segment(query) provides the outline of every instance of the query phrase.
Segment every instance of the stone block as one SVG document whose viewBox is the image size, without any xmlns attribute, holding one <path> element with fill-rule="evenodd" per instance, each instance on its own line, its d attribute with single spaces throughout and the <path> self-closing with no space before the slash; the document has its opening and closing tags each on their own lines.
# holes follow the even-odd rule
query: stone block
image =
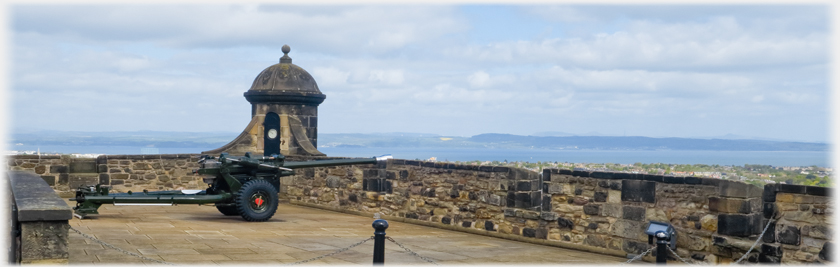
<svg viewBox="0 0 840 267">
<path fill-rule="evenodd" d="M 536 237 L 536 229 L 526 227 L 522 229 L 522 235 L 525 237 Z"/>
<path fill-rule="evenodd" d="M 489 221 L 485 221 L 484 225 L 484 229 L 487 231 L 496 231 L 494 227 L 494 223 L 493 222 L 488 220 Z"/>
<path fill-rule="evenodd" d="M 553 212 L 544 212 L 540 213 L 540 219 L 547 221 L 553 221 L 558 219 L 558 214 Z"/>
<path fill-rule="evenodd" d="M 555 212 L 567 214 L 569 213 L 573 213 L 578 211 L 582 211 L 583 207 L 582 206 L 567 204 L 559 204 L 554 209 Z"/>
<path fill-rule="evenodd" d="M 740 182 L 732 181 L 721 181 L 720 185 L 718 188 L 718 194 L 723 197 L 738 198 L 757 198 L 762 197 L 763 189 L 753 185 Z"/>
<path fill-rule="evenodd" d="M 601 236 L 597 235 L 591 235 L 591 234 L 587 236 L 586 237 L 583 242 L 585 245 L 589 245 L 589 246 L 606 248 L 606 243 L 605 239 Z"/>
<path fill-rule="evenodd" d="M 621 203 L 621 201 L 622 191 L 618 190 L 610 190 L 606 193 L 608 193 L 607 199 L 607 203 Z"/>
<path fill-rule="evenodd" d="M 599 181 L 598 182 L 598 186 L 604 188 L 609 188 L 609 181 L 603 180 Z"/>
<path fill-rule="evenodd" d="M 629 240 L 623 240 L 622 245 L 622 250 L 627 253 L 637 255 L 643 253 L 643 252 L 648 250 L 650 246 L 646 243 Z"/>
<path fill-rule="evenodd" d="M 644 207 L 626 206 L 624 206 L 623 209 L 622 216 L 621 218 L 629 220 L 638 221 L 644 221 L 645 219 L 646 212 Z"/>
<path fill-rule="evenodd" d="M 648 174 L 644 174 L 642 178 L 642 180 L 654 182 L 662 182 L 664 181 L 664 177 L 661 175 Z"/>
<path fill-rule="evenodd" d="M 613 179 L 614 177 L 614 173 L 611 172 L 607 172 L 595 171 L 590 173 L 590 177 L 594 178 L 605 179 Z"/>
<path fill-rule="evenodd" d="M 656 184 L 655 182 L 639 180 L 622 180 L 621 201 L 643 202 L 650 203 L 655 203 L 655 194 Z"/>
<path fill-rule="evenodd" d="M 340 177 L 336 176 L 328 175 L 326 179 L 326 186 L 330 188 L 336 188 L 340 187 Z"/>
<path fill-rule="evenodd" d="M 531 197 L 530 193 L 526 192 L 520 192 L 515 194 L 515 207 L 518 208 L 530 208 L 531 206 Z"/>
<path fill-rule="evenodd" d="M 63 221 L 42 221 L 22 222 L 20 228 L 20 256 L 21 264 L 35 264 L 52 263 L 67 264 L 69 257 L 69 223 L 65 220 Z"/>
<path fill-rule="evenodd" d="M 752 216 L 748 215 L 736 214 L 720 214 L 718 217 L 718 227 L 717 225 L 718 234 L 742 237 L 746 237 L 751 235 L 753 231 L 753 220 Z"/>
<path fill-rule="evenodd" d="M 541 210 L 546 211 L 551 211 L 552 209 L 551 201 L 552 199 L 550 195 L 546 195 L 544 194 L 542 198 L 542 201 Z"/>
<path fill-rule="evenodd" d="M 775 222 L 771 222 L 762 238 L 762 242 L 769 243 L 775 243 L 776 241 L 775 228 L 776 224 Z"/>
<path fill-rule="evenodd" d="M 617 218 L 621 218 L 623 214 L 622 211 L 622 205 L 620 204 L 604 204 L 602 207 L 603 212 L 602 213 L 603 216 L 608 217 Z"/>
<path fill-rule="evenodd" d="M 777 225 L 778 230 L 776 236 L 776 241 L 783 244 L 794 245 L 799 246 L 801 239 L 800 232 L 800 228 L 794 225 Z"/>
<path fill-rule="evenodd" d="M 553 183 L 548 185 L 548 193 L 553 194 L 561 194 L 563 193 L 563 189 L 562 185 Z"/>
<path fill-rule="evenodd" d="M 106 173 L 100 173 L 99 175 L 99 179 L 98 183 L 102 185 L 109 185 L 110 183 L 110 175 Z"/>
<path fill-rule="evenodd" d="M 596 202 L 606 202 L 607 200 L 608 195 L 607 192 L 595 192 L 594 194 L 593 201 Z"/>
<path fill-rule="evenodd" d="M 572 230 L 575 225 L 573 221 L 569 219 L 562 217 L 558 217 L 557 219 L 558 227 L 562 229 L 566 228 Z"/>
<path fill-rule="evenodd" d="M 535 230 L 535 235 L 534 237 L 538 239 L 547 239 L 548 234 L 548 230 L 543 228 L 539 228 Z"/>
<path fill-rule="evenodd" d="M 759 263 L 770 264 L 780 264 L 781 262 L 781 257 L 770 256 L 765 254 L 759 254 L 758 261 Z"/>
<path fill-rule="evenodd" d="M 641 221 L 618 220 L 610 227 L 610 234 L 616 236 L 627 238 L 634 239 L 638 238 L 641 234 L 643 234 L 645 229 L 646 223 Z"/>
<path fill-rule="evenodd" d="M 536 188 L 532 189 L 531 185 L 532 185 L 531 181 L 517 181 L 516 184 L 516 191 L 527 191 L 536 190 Z"/>
<path fill-rule="evenodd" d="M 96 173 L 99 169 L 98 164 L 97 166 L 96 161 L 84 161 L 78 160 L 80 161 L 76 161 L 70 162 L 70 173 Z"/>
<path fill-rule="evenodd" d="M 762 193 L 762 199 L 765 203 L 770 202 L 775 202 L 776 200 L 776 196 L 778 185 L 776 184 L 765 184 L 764 189 Z"/>
<path fill-rule="evenodd" d="M 68 182 L 69 188 L 74 189 L 80 188 L 78 187 L 80 186 L 94 186 L 98 184 L 99 180 L 99 179 L 98 175 L 89 176 L 87 175 L 74 175 L 69 177 L 69 181 Z"/>
<path fill-rule="evenodd" d="M 673 184 L 684 184 L 684 177 L 666 176 L 663 177 L 663 181 L 664 183 Z"/>
<path fill-rule="evenodd" d="M 764 217 L 768 219 L 772 218 L 778 213 L 778 209 L 776 203 L 772 202 L 764 202 L 763 205 L 762 213 Z"/>
<path fill-rule="evenodd" d="M 794 201 L 794 195 L 791 193 L 777 193 L 775 197 L 776 202 L 783 203 L 793 203 Z"/>
<path fill-rule="evenodd" d="M 783 251 L 780 246 L 773 245 L 769 244 L 762 244 L 761 247 L 761 254 L 764 254 L 770 256 L 777 257 L 781 257 L 783 253 Z"/>
<path fill-rule="evenodd" d="M 506 197 L 506 207 L 512 208 L 516 206 L 516 193 L 514 192 L 508 191 Z"/>
<path fill-rule="evenodd" d="M 601 205 L 597 204 L 588 204 L 590 205 L 585 205 L 583 208 L 584 214 L 596 216 L 600 215 L 600 209 Z"/>
<path fill-rule="evenodd" d="M 832 236 L 829 228 L 824 225 L 807 225 L 802 228 L 803 230 L 803 235 L 805 235 L 816 238 L 827 239 L 832 239 Z"/>
<path fill-rule="evenodd" d="M 67 173 L 60 173 L 58 177 L 58 184 L 60 185 L 64 185 L 69 183 L 69 174 Z M 76 188 L 72 188 L 70 189 L 74 189 Z"/>
<path fill-rule="evenodd" d="M 777 191 L 783 193 L 785 193 L 804 194 L 806 190 L 806 186 L 799 185 L 785 184 L 778 184 Z"/>
<path fill-rule="evenodd" d="M 831 196 L 832 194 L 832 188 L 822 187 L 811 186 L 807 186 L 805 192 L 805 194 L 816 196 Z"/>
<path fill-rule="evenodd" d="M 702 184 L 702 182 L 701 178 L 697 177 L 685 177 L 685 181 L 684 179 L 685 184 Z"/>
<path fill-rule="evenodd" d="M 49 172 L 53 174 L 63 173 L 67 173 L 68 171 L 68 167 L 64 165 L 52 165 L 50 166 L 50 170 Z"/>
<path fill-rule="evenodd" d="M 758 198 L 751 199 L 735 198 L 729 198 L 709 197 L 708 201 L 709 211 L 728 213 L 736 213 L 749 214 L 758 211 L 756 206 L 759 202 Z"/>
<path fill-rule="evenodd" d="M 540 191 L 534 191 L 530 193 L 530 203 L 528 206 L 529 208 L 534 207 L 540 208 L 542 201 L 542 196 Z M 546 211 L 550 211 L 550 209 L 545 209 Z"/>
</svg>

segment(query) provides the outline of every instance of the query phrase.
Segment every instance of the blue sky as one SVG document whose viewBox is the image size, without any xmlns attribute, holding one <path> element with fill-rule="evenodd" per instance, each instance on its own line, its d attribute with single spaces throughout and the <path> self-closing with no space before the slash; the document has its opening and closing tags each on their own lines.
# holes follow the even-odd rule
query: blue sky
<svg viewBox="0 0 840 267">
<path fill-rule="evenodd" d="M 242 131 L 250 119 L 250 106 L 242 95 L 261 70 L 279 61 L 281 45 L 290 44 L 292 61 L 312 74 L 327 99 L 319 108 L 319 133 L 417 132 L 464 136 L 486 133 L 532 134 L 547 131 L 662 137 L 711 137 L 727 135 L 801 141 L 828 141 L 830 127 L 831 5 L 578 5 L 562 4 L 514 5 L 467 4 L 457 5 L 195 5 L 16 5 L 8 6 L 9 69 L 7 122 L 9 131 L 44 130 L 101 131 Z"/>
</svg>

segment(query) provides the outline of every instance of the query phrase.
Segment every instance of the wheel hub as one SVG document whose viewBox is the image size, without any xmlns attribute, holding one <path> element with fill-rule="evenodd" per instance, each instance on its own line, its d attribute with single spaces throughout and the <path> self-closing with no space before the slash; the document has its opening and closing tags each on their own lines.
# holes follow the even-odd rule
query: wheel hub
<svg viewBox="0 0 840 267">
<path fill-rule="evenodd" d="M 267 205 L 265 205 L 267 201 L 268 197 L 266 193 L 261 191 L 253 194 L 250 199 L 250 203 L 251 209 L 255 211 L 256 212 L 265 212 L 267 208 Z"/>
</svg>

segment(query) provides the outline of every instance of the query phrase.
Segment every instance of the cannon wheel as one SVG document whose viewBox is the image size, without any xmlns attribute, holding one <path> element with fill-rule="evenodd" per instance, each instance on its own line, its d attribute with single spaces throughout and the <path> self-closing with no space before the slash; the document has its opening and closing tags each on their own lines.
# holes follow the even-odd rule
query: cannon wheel
<svg viewBox="0 0 840 267">
<path fill-rule="evenodd" d="M 216 206 L 216 207 L 223 215 L 230 216 L 239 215 L 239 212 L 236 207 L 231 205 L 232 206 Z"/>
<path fill-rule="evenodd" d="M 272 217 L 276 211 L 279 200 L 278 201 L 277 190 L 268 181 L 260 179 L 256 179 L 247 182 L 241 187 L 240 191 L 236 195 L 235 201 L 238 214 L 248 221 L 266 221 Z"/>
</svg>

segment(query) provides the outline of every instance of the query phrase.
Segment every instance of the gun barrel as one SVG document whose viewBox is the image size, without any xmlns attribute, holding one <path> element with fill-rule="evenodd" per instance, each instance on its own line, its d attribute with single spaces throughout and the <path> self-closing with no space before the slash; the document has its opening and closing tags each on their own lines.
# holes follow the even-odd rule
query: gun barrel
<svg viewBox="0 0 840 267">
<path fill-rule="evenodd" d="M 282 167 L 275 166 L 267 164 L 252 162 L 237 159 L 231 158 L 230 157 L 229 161 L 237 163 L 243 165 L 251 167 L 255 167 L 259 169 L 276 169 L 284 171 L 292 171 L 291 169 Z"/>
<path fill-rule="evenodd" d="M 113 194 L 101 196 L 97 195 L 89 196 L 84 196 L 84 201 L 101 204 L 123 204 L 160 203 L 183 204 L 195 204 L 218 203 L 228 200 L 233 197 L 229 194 L 207 195 L 157 195 L 137 193 L 132 195 L 124 194 Z"/>
<path fill-rule="evenodd" d="M 344 165 L 367 164 L 373 164 L 377 163 L 377 158 L 366 158 L 364 159 L 345 159 L 323 160 L 308 161 L 296 162 L 285 162 L 284 167 L 294 169 L 299 168 L 320 167 L 339 166 Z"/>
</svg>

